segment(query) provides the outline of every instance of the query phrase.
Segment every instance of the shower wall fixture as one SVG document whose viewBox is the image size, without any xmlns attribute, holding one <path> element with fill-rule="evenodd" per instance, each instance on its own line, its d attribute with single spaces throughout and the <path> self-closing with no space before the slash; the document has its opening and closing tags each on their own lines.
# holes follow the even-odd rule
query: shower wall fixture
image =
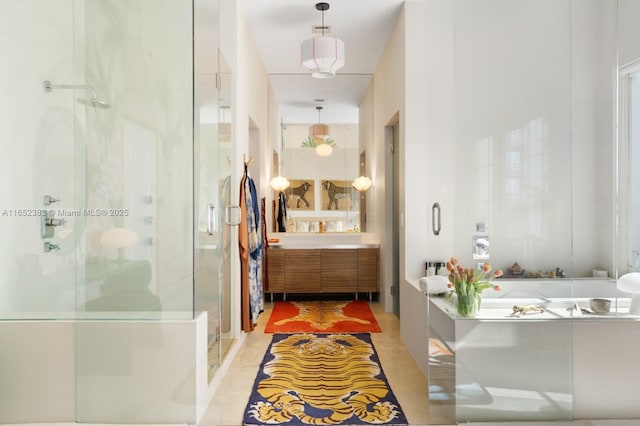
<svg viewBox="0 0 640 426">
<path fill-rule="evenodd" d="M 110 104 L 106 101 L 97 99 L 97 95 L 95 90 L 89 85 L 85 84 L 53 84 L 48 80 L 43 81 L 43 87 L 44 91 L 48 93 L 52 91 L 52 89 L 80 89 L 89 90 L 92 95 L 92 99 L 82 98 L 78 98 L 77 101 L 84 105 L 91 106 L 97 108 L 103 108 L 105 109 L 110 108 Z"/>
</svg>

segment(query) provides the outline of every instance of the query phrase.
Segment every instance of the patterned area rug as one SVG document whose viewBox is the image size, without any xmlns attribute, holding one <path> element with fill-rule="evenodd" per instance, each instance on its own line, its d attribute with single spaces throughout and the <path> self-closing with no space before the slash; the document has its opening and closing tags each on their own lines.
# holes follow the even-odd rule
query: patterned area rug
<svg viewBox="0 0 640 426">
<path fill-rule="evenodd" d="M 276 302 L 273 309 L 267 325 L 264 333 L 330 332 L 382 332 L 367 302 L 363 301 L 305 301 L 303 302 Z"/>
<path fill-rule="evenodd" d="M 407 425 L 407 420 L 388 384 L 369 334 L 275 334 L 262 362 L 243 419 L 244 426 L 265 425 L 370 425 Z"/>
</svg>

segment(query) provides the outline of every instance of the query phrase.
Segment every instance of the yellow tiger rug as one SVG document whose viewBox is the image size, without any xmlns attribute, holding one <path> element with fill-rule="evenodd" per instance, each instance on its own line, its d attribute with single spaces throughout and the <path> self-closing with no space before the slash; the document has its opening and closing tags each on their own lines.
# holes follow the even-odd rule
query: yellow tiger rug
<svg viewBox="0 0 640 426">
<path fill-rule="evenodd" d="M 275 334 L 260 367 L 244 417 L 244 425 L 406 425 L 407 421 L 383 373 L 369 334 L 319 334 L 306 333 L 290 335 Z"/>
</svg>

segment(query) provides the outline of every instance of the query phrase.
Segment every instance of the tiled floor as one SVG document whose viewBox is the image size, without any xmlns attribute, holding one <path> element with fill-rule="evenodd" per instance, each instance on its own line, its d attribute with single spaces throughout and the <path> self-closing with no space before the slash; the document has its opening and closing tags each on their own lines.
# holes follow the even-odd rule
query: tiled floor
<svg viewBox="0 0 640 426">
<path fill-rule="evenodd" d="M 380 305 L 374 302 L 371 307 L 382 329 L 382 333 L 372 333 L 372 339 L 381 361 L 382 366 L 392 388 L 410 424 L 415 426 L 429 425 L 428 412 L 427 382 L 408 350 L 400 338 L 399 321 L 393 314 L 385 313 Z M 265 312 L 260 317 L 257 329 L 247 335 L 246 341 L 233 361 L 228 372 L 212 402 L 200 423 L 201 426 L 236 426 L 242 424 L 243 413 L 261 361 L 271 340 L 271 335 L 263 332 L 265 326 L 271 312 L 272 305 L 268 303 L 265 307 Z M 640 426 L 640 420 L 577 420 L 561 422 L 527 422 L 473 423 L 474 426 L 614 426 Z"/>
<path fill-rule="evenodd" d="M 372 303 L 371 307 L 382 329 L 382 333 L 372 333 L 372 339 L 379 356 L 385 374 L 408 420 L 411 425 L 428 425 L 427 382 L 408 350 L 400 338 L 399 321 L 393 314 L 385 313 L 378 303 Z M 217 394 L 200 423 L 205 426 L 232 426 L 241 425 L 244 411 L 261 361 L 271 340 L 271 334 L 265 334 L 263 331 L 271 311 L 272 304 L 266 304 L 264 313 L 260 316 L 258 327 L 253 332 L 248 334 L 243 346 L 239 351 L 223 381 Z"/>
<path fill-rule="evenodd" d="M 414 426 L 428 425 L 427 382 L 406 347 L 402 342 L 399 335 L 399 320 L 392 314 L 385 313 L 375 301 L 371 306 L 382 329 L 382 333 L 372 333 L 372 338 L 388 380 L 410 424 Z M 272 304 L 266 304 L 264 314 L 260 316 L 258 327 L 254 332 L 248 334 L 244 344 L 233 361 L 228 372 L 212 402 L 198 426 L 236 426 L 242 424 L 242 418 L 259 365 L 271 340 L 271 335 L 263 332 L 266 323 L 271 312 Z M 559 422 L 512 422 L 490 423 L 471 423 L 474 426 L 640 426 L 640 420 L 578 420 Z M 82 426 L 78 423 L 42 423 L 35 425 L 31 424 L 13 425 L 18 426 Z M 91 424 L 85 426 L 109 426 Z"/>
</svg>

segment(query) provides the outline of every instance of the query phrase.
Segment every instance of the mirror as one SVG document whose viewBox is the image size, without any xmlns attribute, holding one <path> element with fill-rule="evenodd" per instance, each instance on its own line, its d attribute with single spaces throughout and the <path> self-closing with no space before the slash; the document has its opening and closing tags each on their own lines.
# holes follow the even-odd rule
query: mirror
<svg viewBox="0 0 640 426">
<path fill-rule="evenodd" d="M 339 75 L 329 80 L 317 80 L 308 75 L 271 75 L 270 77 L 282 118 L 281 130 L 280 161 L 276 172 L 290 180 L 290 186 L 284 190 L 287 210 L 286 232 L 358 232 L 366 230 L 365 211 L 367 191 L 360 192 L 352 186 L 353 180 L 359 176 L 369 174 L 361 140 L 361 126 L 372 126 L 372 117 L 361 119 L 360 104 L 367 90 L 371 90 L 372 75 L 367 74 L 357 75 Z M 319 124 L 327 125 L 328 134 L 321 138 L 311 136 L 313 127 Z M 319 155 L 316 147 L 329 144 L 331 153 L 326 156 Z M 274 190 L 273 199 L 278 201 L 279 191 Z"/>
<path fill-rule="evenodd" d="M 270 80 L 269 106 L 278 105 L 279 119 L 268 121 L 282 130 L 278 136 L 270 129 L 270 148 L 280 155 L 278 167 L 279 175 L 286 177 L 293 183 L 287 202 L 290 206 L 289 220 L 300 221 L 300 231 L 314 230 L 322 221 L 331 232 L 363 231 L 373 223 L 373 190 L 359 192 L 352 189 L 351 183 L 361 175 L 372 178 L 379 160 L 375 154 L 373 133 L 373 75 L 402 9 L 404 0 L 332 0 L 321 14 L 315 4 L 291 0 L 268 2 L 261 0 L 244 0 L 242 5 L 247 24 Z M 317 36 L 337 37 L 336 46 L 344 42 L 344 66 L 338 66 L 334 78 L 312 78 L 311 71 L 302 66 L 302 48 L 311 38 Z M 309 138 L 309 127 L 317 124 L 327 124 L 330 128 L 329 138 L 335 144 L 329 157 L 320 157 L 315 154 L 314 140 Z M 270 191 L 266 199 L 279 202 L 278 192 Z M 288 232 L 299 230 L 296 223 L 289 223 Z M 273 233 L 275 218 L 268 227 Z M 337 59 L 332 64 L 342 64 L 342 58 Z M 323 107 L 318 117 L 317 106 Z M 268 180 L 278 175 L 272 172 Z"/>
</svg>

